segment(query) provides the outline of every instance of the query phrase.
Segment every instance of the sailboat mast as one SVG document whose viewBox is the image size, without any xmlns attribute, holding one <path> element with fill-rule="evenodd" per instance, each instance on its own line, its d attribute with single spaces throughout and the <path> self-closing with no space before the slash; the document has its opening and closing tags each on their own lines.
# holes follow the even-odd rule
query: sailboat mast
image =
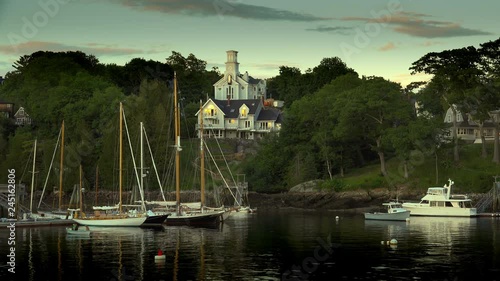
<svg viewBox="0 0 500 281">
<path fill-rule="evenodd" d="M 96 178 L 95 185 L 96 189 L 95 194 L 95 203 L 94 203 L 97 207 L 98 203 L 98 185 L 99 181 L 98 180 L 99 173 L 98 164 L 96 167 Z"/>
<path fill-rule="evenodd" d="M 202 102 L 200 99 L 200 109 L 199 113 L 200 117 L 200 127 L 199 131 L 200 135 L 200 173 L 201 179 L 200 177 L 201 195 L 201 207 L 202 213 L 205 206 L 205 173 L 204 152 L 204 148 L 203 133 L 204 135 L 203 128 L 203 121 L 202 106 Z"/>
<path fill-rule="evenodd" d="M 33 198 L 34 190 L 35 169 L 36 156 L 36 152 L 37 140 L 36 138 L 34 144 L 33 160 L 32 171 L 31 188 L 31 192 L 30 209 L 30 213 L 32 213 Z"/>
<path fill-rule="evenodd" d="M 79 182 L 79 204 L 80 214 L 84 213 L 83 212 L 82 197 L 82 166 L 80 163 L 79 172 L 80 177 Z"/>
<path fill-rule="evenodd" d="M 62 194 L 63 174 L 63 169 L 64 149 L 64 128 L 65 128 L 64 124 L 64 120 L 62 121 L 61 134 L 61 138 L 60 157 L 60 164 L 59 183 L 59 210 L 61 210 L 62 198 Z"/>
<path fill-rule="evenodd" d="M 176 149 L 175 160 L 175 174 L 176 196 L 176 209 L 178 214 L 180 214 L 180 153 L 181 149 L 180 142 L 180 117 L 178 105 L 177 88 L 177 83 L 176 72 L 174 72 L 174 110 L 175 144 Z"/>
<path fill-rule="evenodd" d="M 140 191 L 141 189 L 144 193 L 144 188 L 143 177 L 144 177 L 143 173 L 144 169 L 143 148 L 143 122 L 140 122 Z"/>
<path fill-rule="evenodd" d="M 122 212 L 122 158 L 123 142 L 122 137 L 123 123 L 123 106 L 121 102 L 120 103 L 120 107 L 119 130 L 120 128 L 119 135 L 119 209 L 120 215 Z"/>
</svg>

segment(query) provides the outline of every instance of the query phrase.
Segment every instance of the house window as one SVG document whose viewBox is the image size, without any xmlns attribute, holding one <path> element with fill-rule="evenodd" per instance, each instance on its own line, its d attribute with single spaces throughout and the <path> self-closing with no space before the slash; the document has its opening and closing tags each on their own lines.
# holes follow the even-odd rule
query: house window
<svg viewBox="0 0 500 281">
<path fill-rule="evenodd" d="M 251 122 L 249 121 L 245 121 L 245 128 L 250 128 Z"/>
<path fill-rule="evenodd" d="M 247 113 L 248 115 L 247 110 L 246 107 L 245 109 L 244 107 L 241 111 L 241 116 L 243 117 L 247 117 Z"/>
</svg>

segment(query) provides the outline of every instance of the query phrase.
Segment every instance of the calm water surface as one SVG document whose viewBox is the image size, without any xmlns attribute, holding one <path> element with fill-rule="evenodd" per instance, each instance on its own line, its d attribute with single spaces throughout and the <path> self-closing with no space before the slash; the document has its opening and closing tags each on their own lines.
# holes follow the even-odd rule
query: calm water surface
<svg viewBox="0 0 500 281">
<path fill-rule="evenodd" d="M 255 214 L 235 214 L 219 229 L 168 227 L 164 229 L 118 228 L 94 228 L 91 238 L 75 238 L 67 236 L 63 227 L 16 228 L 16 274 L 7 272 L 7 242 L 8 230 L 0 229 L 0 280 L 162 280 L 500 280 L 500 218 L 424 218 L 412 217 L 410 222 L 387 222 L 365 221 L 362 215 L 348 215 L 336 212 L 292 210 L 262 211 Z M 155 263 L 154 258 L 159 248 L 163 250 L 166 259 L 164 263 Z M 396 246 L 381 245 L 392 238 L 399 242 Z"/>
</svg>

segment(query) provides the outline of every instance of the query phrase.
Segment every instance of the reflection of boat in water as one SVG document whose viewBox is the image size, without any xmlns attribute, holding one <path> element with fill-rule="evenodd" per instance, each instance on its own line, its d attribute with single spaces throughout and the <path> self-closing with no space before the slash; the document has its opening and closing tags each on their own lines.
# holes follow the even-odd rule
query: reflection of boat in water
<svg viewBox="0 0 500 281">
<path fill-rule="evenodd" d="M 431 216 L 454 217 L 472 217 L 477 215 L 477 209 L 472 207 L 471 199 L 470 199 L 465 195 L 458 195 L 460 194 L 452 195 L 451 192 L 451 187 L 455 184 L 450 178 L 449 184 L 442 187 L 429 187 L 426 194 L 419 203 L 413 203 L 407 202 L 402 205 L 404 208 L 411 211 L 411 216 Z"/>
<path fill-rule="evenodd" d="M 79 226 L 75 224 L 71 227 L 67 227 L 66 229 L 66 233 L 69 235 L 78 236 L 90 236 L 91 234 L 91 232 L 88 226 L 83 226 L 79 227 Z"/>
<path fill-rule="evenodd" d="M 468 239 L 471 233 L 475 232 L 477 220 L 476 218 L 448 217 L 416 217 L 411 219 L 411 221 L 408 225 L 408 229 L 412 233 L 417 235 L 414 236 L 420 238 L 418 244 L 425 248 L 425 253 L 422 259 L 429 260 L 434 260 L 437 262 L 442 262 L 443 255 L 446 256 L 451 256 L 461 242 Z"/>
<path fill-rule="evenodd" d="M 436 238 L 431 240 L 439 240 L 438 238 L 450 233 L 460 235 L 464 235 L 474 228 L 478 219 L 476 218 L 446 217 L 416 217 L 411 219 L 411 223 L 409 223 L 410 228 L 414 230 L 421 231 Z"/>
<path fill-rule="evenodd" d="M 397 202 L 389 202 L 387 203 L 383 203 L 382 205 L 386 207 L 386 211 L 384 212 L 374 212 L 364 213 L 364 216 L 366 220 L 377 220 L 400 221 L 406 221 L 410 216 L 410 211 L 407 210 L 402 207 L 401 203 Z"/>
</svg>

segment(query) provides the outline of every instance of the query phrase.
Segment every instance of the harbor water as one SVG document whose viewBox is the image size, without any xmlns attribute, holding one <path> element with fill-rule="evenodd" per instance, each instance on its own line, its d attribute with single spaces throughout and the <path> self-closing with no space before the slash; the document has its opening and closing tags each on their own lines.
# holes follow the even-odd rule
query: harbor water
<svg viewBox="0 0 500 281">
<path fill-rule="evenodd" d="M 254 214 L 234 214 L 218 229 L 179 227 L 167 227 L 158 229 L 94 227 L 90 237 L 72 237 L 67 235 L 64 226 L 41 227 L 18 227 L 15 231 L 15 274 L 10 271 L 9 259 L 10 247 L 8 243 L 9 228 L 0 229 L 0 280 L 93 280 L 318 280 L 500 280 L 500 217 L 472 218 L 443 218 L 411 217 L 410 222 L 365 221 L 362 214 L 349 214 L 332 211 L 319 211 L 288 209 L 261 210 Z M 163 260 L 154 259 L 162 250 Z"/>
</svg>

